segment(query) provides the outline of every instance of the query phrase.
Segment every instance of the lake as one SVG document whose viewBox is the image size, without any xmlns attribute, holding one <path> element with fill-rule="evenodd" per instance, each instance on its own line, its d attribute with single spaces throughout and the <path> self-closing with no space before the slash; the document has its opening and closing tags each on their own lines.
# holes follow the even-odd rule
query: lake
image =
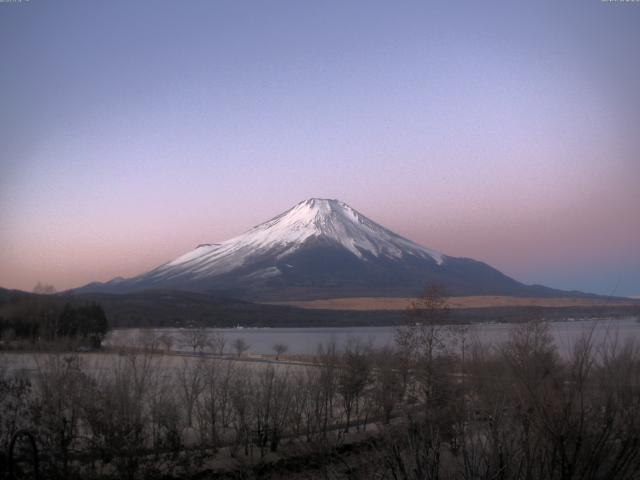
<svg viewBox="0 0 640 480">
<path fill-rule="evenodd" d="M 273 354 L 273 344 L 280 343 L 287 345 L 289 354 L 314 354 L 319 344 L 335 343 L 341 349 L 350 338 L 356 338 L 370 343 L 377 348 L 393 344 L 395 327 L 381 327 L 303 328 L 258 328 L 206 329 L 211 332 L 221 332 L 227 340 L 227 350 L 235 339 L 242 338 L 249 344 L 248 354 Z M 555 322 L 551 323 L 551 331 L 556 344 L 561 354 L 565 355 L 570 352 L 574 343 L 587 333 L 591 333 L 596 344 L 614 341 L 640 340 L 640 322 L 635 318 L 580 320 Z M 132 346 L 139 345 L 142 338 L 152 332 L 159 335 L 165 333 L 174 337 L 173 349 L 189 351 L 185 336 L 186 329 L 168 329 L 118 329 L 111 331 L 104 343 L 109 346 Z M 484 323 L 469 325 L 468 343 L 476 340 L 486 345 L 495 346 L 507 340 L 510 332 L 516 325 L 507 323 Z"/>
</svg>

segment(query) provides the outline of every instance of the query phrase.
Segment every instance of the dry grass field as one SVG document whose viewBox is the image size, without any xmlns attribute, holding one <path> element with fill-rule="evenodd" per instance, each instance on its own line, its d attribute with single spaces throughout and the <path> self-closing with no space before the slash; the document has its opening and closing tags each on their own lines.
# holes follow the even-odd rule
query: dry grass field
<svg viewBox="0 0 640 480">
<path fill-rule="evenodd" d="M 596 298 L 533 298 L 502 296 L 462 296 L 462 297 L 449 297 L 449 307 L 454 308 L 479 308 L 502 307 L 586 307 L 609 306 L 640 305 L 640 301 L 631 299 L 625 300 L 616 299 L 612 300 Z M 413 298 L 381 297 L 354 297 L 352 298 L 340 298 L 300 301 L 271 302 L 270 304 L 287 305 L 310 309 L 347 310 L 358 310 L 362 311 L 375 310 L 402 310 L 408 307 Z"/>
</svg>

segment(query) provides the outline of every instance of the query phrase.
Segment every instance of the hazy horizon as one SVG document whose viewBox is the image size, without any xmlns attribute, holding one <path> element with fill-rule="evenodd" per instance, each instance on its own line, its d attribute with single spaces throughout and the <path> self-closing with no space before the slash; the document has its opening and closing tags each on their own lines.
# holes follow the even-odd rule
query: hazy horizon
<svg viewBox="0 0 640 480">
<path fill-rule="evenodd" d="M 0 287 L 30 290 L 40 281 L 62 290 L 119 276 L 133 276 L 179 256 L 199 244 L 225 241 L 311 197 L 337 198 L 396 233 L 445 254 L 480 259 L 523 283 L 622 296 L 640 295 L 640 138 L 636 132 L 640 121 L 640 3 L 589 1 L 512 3 L 336 2 L 311 3 L 189 2 L 88 2 L 32 0 L 0 4 L 0 145 Z"/>
</svg>

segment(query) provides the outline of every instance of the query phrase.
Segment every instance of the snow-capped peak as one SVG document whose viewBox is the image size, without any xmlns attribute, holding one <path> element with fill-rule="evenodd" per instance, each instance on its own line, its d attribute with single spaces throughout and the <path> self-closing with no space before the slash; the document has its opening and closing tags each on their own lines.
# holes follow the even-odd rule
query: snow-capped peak
<svg viewBox="0 0 640 480">
<path fill-rule="evenodd" d="M 182 275 L 188 271 L 191 276 L 197 277 L 222 274 L 245 264 L 252 259 L 268 253 L 280 260 L 300 248 L 310 239 L 321 239 L 340 245 L 359 258 L 366 260 L 367 256 L 397 258 L 409 255 L 426 259 L 430 257 L 438 264 L 442 263 L 443 257 L 440 253 L 425 248 L 388 230 L 374 222 L 339 200 L 312 198 L 297 204 L 292 208 L 268 221 L 254 227 L 245 233 L 219 244 L 202 244 L 190 252 L 150 272 L 152 276 L 167 276 Z M 274 275 L 274 270 L 270 267 L 269 271 Z"/>
</svg>

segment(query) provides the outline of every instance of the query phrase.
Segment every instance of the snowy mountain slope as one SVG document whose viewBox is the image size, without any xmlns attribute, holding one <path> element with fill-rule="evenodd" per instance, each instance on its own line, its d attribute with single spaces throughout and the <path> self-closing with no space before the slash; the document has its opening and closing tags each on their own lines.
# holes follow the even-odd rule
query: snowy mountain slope
<svg viewBox="0 0 640 480">
<path fill-rule="evenodd" d="M 415 295 L 429 281 L 444 284 L 452 294 L 554 295 L 555 290 L 526 286 L 504 275 L 486 264 L 469 259 L 450 257 L 424 247 L 394 233 L 369 219 L 346 204 L 337 200 L 312 198 L 299 203 L 287 211 L 239 236 L 218 244 L 203 244 L 191 251 L 138 277 L 99 284 L 91 284 L 80 290 L 121 292 L 152 288 L 173 288 L 197 291 L 215 291 L 252 299 L 285 299 L 367 295 Z"/>
<path fill-rule="evenodd" d="M 253 228 L 244 234 L 219 244 L 201 246 L 150 272 L 149 278 L 173 278 L 186 274 L 196 278 L 222 274 L 247 264 L 253 259 L 267 253 L 274 255 L 276 259 L 282 259 L 303 247 L 305 242 L 315 239 L 323 239 L 335 242 L 360 259 L 364 259 L 369 255 L 376 257 L 381 256 L 398 259 L 405 255 L 411 255 L 422 258 L 430 258 L 440 264 L 444 258 L 439 253 L 425 248 L 399 236 L 370 220 L 347 205 L 336 200 L 310 199 L 300 203 L 277 217 Z M 269 270 L 266 275 L 277 274 L 276 270 Z"/>
</svg>

